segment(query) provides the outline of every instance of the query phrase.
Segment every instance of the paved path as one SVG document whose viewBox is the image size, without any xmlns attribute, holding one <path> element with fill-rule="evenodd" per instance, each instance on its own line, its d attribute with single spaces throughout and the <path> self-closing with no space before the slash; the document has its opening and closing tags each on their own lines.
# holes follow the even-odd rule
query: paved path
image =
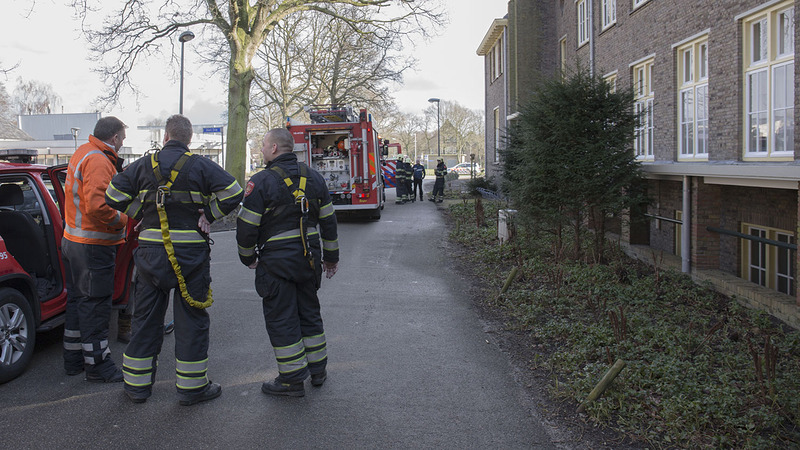
<svg viewBox="0 0 800 450">
<path fill-rule="evenodd" d="M 261 314 L 261 303 L 253 287 L 253 273 L 238 262 L 233 231 L 213 233 L 212 270 L 214 297 L 209 376 L 224 387 L 221 398 L 191 407 L 179 407 L 174 392 L 174 335 L 166 336 L 153 396 L 144 404 L 132 404 L 124 396 L 121 385 L 96 385 L 63 374 L 58 333 L 42 335 L 31 367 L 23 376 L 0 387 L 0 432 L 4 448 L 86 447 L 93 448 L 355 448 L 554 448 L 553 440 L 539 419 L 523 388 L 515 383 L 509 361 L 486 333 L 447 258 L 444 222 L 431 201 L 395 206 L 393 189 L 380 222 L 345 222 L 340 225 L 341 268 L 333 280 L 324 280 L 320 293 L 329 347 L 329 379 L 321 389 L 307 385 L 305 398 L 278 398 L 262 395 L 259 385 L 277 372 Z M 120 361 L 124 346 L 112 342 L 114 360 Z"/>
</svg>

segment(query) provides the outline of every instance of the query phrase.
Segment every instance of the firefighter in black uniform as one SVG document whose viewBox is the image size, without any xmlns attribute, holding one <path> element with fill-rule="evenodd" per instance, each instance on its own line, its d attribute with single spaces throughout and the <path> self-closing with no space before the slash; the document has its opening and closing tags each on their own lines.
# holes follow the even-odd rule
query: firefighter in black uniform
<svg viewBox="0 0 800 450">
<path fill-rule="evenodd" d="M 432 194 L 429 200 L 434 201 L 439 203 L 443 202 L 444 196 L 444 191 L 445 177 L 448 171 L 446 166 L 442 158 L 437 158 L 437 166 L 434 171 L 435 177 L 435 182 Z"/>
<path fill-rule="evenodd" d="M 406 198 L 407 196 L 405 179 L 406 177 L 406 173 L 402 154 L 397 156 L 395 171 L 396 193 L 396 204 L 402 204 L 406 202 Z"/>
<path fill-rule="evenodd" d="M 413 175 L 413 170 L 412 166 L 410 162 L 410 157 L 404 157 L 405 179 L 405 190 L 406 196 L 405 201 L 408 202 L 408 201 L 415 202 L 415 198 L 412 185 L 413 183 L 412 177 Z"/>
<path fill-rule="evenodd" d="M 255 287 L 262 300 L 266 327 L 276 357 L 279 375 L 273 380 L 264 382 L 261 389 L 266 394 L 276 395 L 301 396 L 305 394 L 303 383 L 310 373 L 312 386 L 322 386 L 326 379 L 327 349 L 317 290 L 319 290 L 323 269 L 329 279 L 337 272 L 339 256 L 336 219 L 331 198 L 323 177 L 317 172 L 298 162 L 296 155 L 292 153 L 295 140 L 287 129 L 273 129 L 265 135 L 261 152 L 267 164 L 266 169 L 255 174 L 248 183 L 237 223 L 237 241 L 241 262 L 256 271 Z"/>
<path fill-rule="evenodd" d="M 170 289 L 174 289 L 173 308 L 175 323 L 175 350 L 178 398 L 181 405 L 189 405 L 218 397 L 222 391 L 219 384 L 210 382 L 207 375 L 210 318 L 206 309 L 212 302 L 210 283 L 210 224 L 233 211 L 242 199 L 242 189 L 235 178 L 209 159 L 190 153 L 188 146 L 192 137 L 192 123 L 183 115 L 173 115 L 167 120 L 163 148 L 139 159 L 113 178 L 106 192 L 106 203 L 140 221 L 139 245 L 133 256 L 138 272 L 134 284 L 135 306 L 132 338 L 123 355 L 124 389 L 129 398 L 136 403 L 144 402 L 151 394 L 164 333 L 164 318 L 168 306 Z"/>
</svg>

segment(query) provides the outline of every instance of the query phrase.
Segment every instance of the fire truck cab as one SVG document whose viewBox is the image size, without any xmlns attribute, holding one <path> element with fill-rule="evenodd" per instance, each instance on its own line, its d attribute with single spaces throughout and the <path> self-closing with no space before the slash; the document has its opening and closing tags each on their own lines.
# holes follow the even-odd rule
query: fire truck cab
<svg viewBox="0 0 800 450">
<path fill-rule="evenodd" d="M 287 120 L 287 128 L 293 135 L 295 144 L 294 151 L 298 159 L 319 172 L 324 177 L 333 201 L 334 208 L 337 213 L 343 212 L 354 213 L 373 219 L 379 219 L 385 202 L 384 184 L 380 164 L 380 158 L 386 151 L 373 125 L 371 116 L 366 109 L 361 109 L 357 114 L 349 107 L 325 107 L 315 106 L 306 108 L 311 120 L 310 124 L 300 124 Z"/>
</svg>

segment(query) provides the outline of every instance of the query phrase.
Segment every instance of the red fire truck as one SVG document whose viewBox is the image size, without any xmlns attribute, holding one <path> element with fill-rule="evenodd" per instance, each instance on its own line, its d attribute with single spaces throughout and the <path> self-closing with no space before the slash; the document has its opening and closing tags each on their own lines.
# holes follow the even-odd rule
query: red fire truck
<svg viewBox="0 0 800 450">
<path fill-rule="evenodd" d="M 384 184 L 379 160 L 387 151 L 373 126 L 371 115 L 363 108 L 357 114 L 349 107 L 327 107 L 315 106 L 306 108 L 311 120 L 311 124 L 300 124 L 287 121 L 287 127 L 294 137 L 295 144 L 294 151 L 299 160 L 321 173 L 326 181 L 333 200 L 334 209 L 338 212 L 351 212 L 373 219 L 379 219 L 385 202 Z"/>
</svg>

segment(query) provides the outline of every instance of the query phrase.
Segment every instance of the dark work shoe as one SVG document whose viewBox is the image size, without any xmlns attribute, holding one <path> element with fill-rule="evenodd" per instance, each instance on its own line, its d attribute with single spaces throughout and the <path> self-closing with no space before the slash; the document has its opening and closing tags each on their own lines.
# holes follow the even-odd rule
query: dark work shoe
<svg viewBox="0 0 800 450">
<path fill-rule="evenodd" d="M 84 371 L 84 366 L 79 366 L 81 367 L 65 367 L 65 371 L 66 375 L 71 376 L 73 376 L 78 375 Z"/>
<path fill-rule="evenodd" d="M 319 387 L 323 385 L 326 380 L 327 376 L 327 373 L 328 372 L 324 371 L 318 374 L 311 374 L 311 382 L 312 386 Z"/>
<path fill-rule="evenodd" d="M 134 403 L 143 403 L 149 398 L 150 394 L 135 394 L 131 392 L 125 391 L 125 393 L 130 400 Z"/>
<path fill-rule="evenodd" d="M 263 393 L 271 395 L 279 395 L 286 396 L 301 397 L 305 395 L 303 383 L 286 383 L 280 382 L 277 377 L 274 381 L 268 381 L 263 383 L 261 389 Z"/>
<path fill-rule="evenodd" d="M 209 382 L 205 390 L 200 393 L 192 394 L 179 394 L 179 404 L 183 406 L 189 406 L 201 402 L 211 400 L 220 396 L 221 394 L 221 386 L 217 383 Z"/>
<path fill-rule="evenodd" d="M 121 370 L 115 367 L 115 371 L 108 376 L 104 376 L 97 372 L 93 370 L 87 370 L 85 377 L 86 381 L 100 383 L 112 383 L 121 382 L 125 379 Z"/>
</svg>

